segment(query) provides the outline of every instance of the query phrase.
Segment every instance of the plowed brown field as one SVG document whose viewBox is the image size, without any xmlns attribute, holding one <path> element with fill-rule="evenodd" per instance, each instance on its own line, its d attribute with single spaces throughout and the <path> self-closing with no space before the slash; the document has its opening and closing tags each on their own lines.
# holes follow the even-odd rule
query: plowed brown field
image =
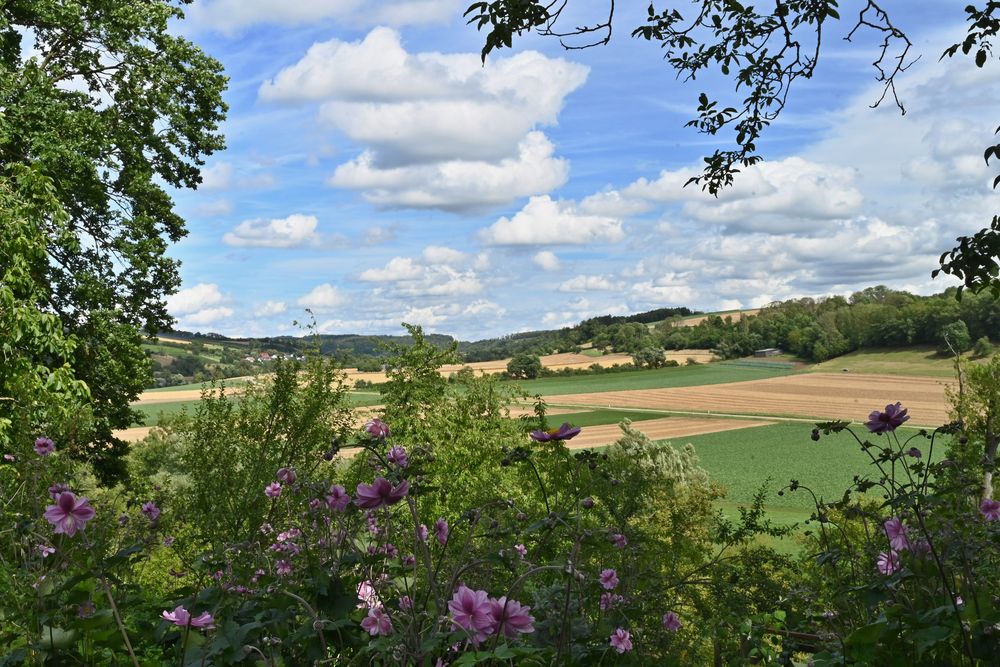
<svg viewBox="0 0 1000 667">
<path fill-rule="evenodd" d="M 937 426 L 948 421 L 944 389 L 947 383 L 936 378 L 822 373 L 814 373 L 743 382 L 690 387 L 564 395 L 547 397 L 547 403 L 589 406 L 703 411 L 755 415 L 789 415 L 830 419 L 864 420 L 872 410 L 899 401 L 908 408 L 912 425 Z"/>
</svg>

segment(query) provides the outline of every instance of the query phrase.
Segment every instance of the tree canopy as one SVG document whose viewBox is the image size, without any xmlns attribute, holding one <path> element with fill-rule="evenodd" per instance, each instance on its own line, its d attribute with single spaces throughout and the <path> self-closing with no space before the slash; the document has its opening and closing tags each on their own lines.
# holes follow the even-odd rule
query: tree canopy
<svg viewBox="0 0 1000 667">
<path fill-rule="evenodd" d="M 184 220 L 174 211 L 169 188 L 197 188 L 204 157 L 225 147 L 218 127 L 227 110 L 221 96 L 226 84 L 221 64 L 184 38 L 169 33 L 168 22 L 181 18 L 185 0 L 90 0 L 70 3 L 59 0 L 13 0 L 0 7 L 0 193 L 15 205 L 0 244 L 0 320 L 4 340 L 19 340 L 9 314 L 19 308 L 35 309 L 38 320 L 61 331 L 68 344 L 50 350 L 41 336 L 32 349 L 17 353 L 34 361 L 32 375 L 43 379 L 62 368 L 88 387 L 94 419 L 87 433 L 74 434 L 76 453 L 95 462 L 100 473 L 114 476 L 124 444 L 111 431 L 130 425 L 135 417 L 128 404 L 142 389 L 149 365 L 140 348 L 142 330 L 151 335 L 171 324 L 164 298 L 179 288 L 178 262 L 165 255 L 169 245 L 186 235 Z M 4 420 L 25 424 L 25 428 L 51 427 L 49 416 L 24 412 L 27 401 L 15 393 L 14 367 L 2 366 L 0 380 L 0 430 L 2 440 Z"/>
<path fill-rule="evenodd" d="M 730 106 L 700 93 L 695 116 L 686 125 L 713 137 L 724 130 L 732 132 L 735 146 L 716 150 L 704 159 L 704 172 L 688 180 L 715 195 L 732 183 L 742 169 L 761 162 L 757 142 L 783 111 L 798 80 L 812 78 L 821 59 L 828 24 L 841 20 L 839 0 L 776 0 L 772 3 L 744 4 L 738 0 L 696 0 L 686 3 L 650 0 L 646 21 L 632 30 L 632 36 L 661 44 L 667 64 L 686 82 L 714 70 L 731 79 L 744 98 Z M 609 44 L 615 21 L 615 0 L 607 0 L 607 11 L 588 24 L 566 26 L 567 7 L 581 4 L 570 0 L 495 0 L 473 2 L 465 12 L 469 23 L 485 33 L 482 59 L 496 49 L 513 47 L 514 37 L 530 32 L 558 39 L 566 49 L 583 49 Z M 895 24 L 891 12 L 875 0 L 857 0 L 854 23 L 845 30 L 848 42 L 860 31 L 874 31 L 881 39 L 873 67 L 883 90 L 873 107 L 889 100 L 905 114 L 905 101 L 897 94 L 896 81 L 919 57 L 906 33 Z M 987 289 L 1000 296 L 1000 215 L 976 234 L 957 238 L 958 246 L 942 255 L 934 276 L 943 272 L 959 278 L 972 292 Z M 983 5 L 965 6 L 968 30 L 964 41 L 944 47 L 940 58 L 971 54 L 976 67 L 983 67 L 993 54 L 992 41 L 1000 31 L 1000 2 L 990 0 Z M 1000 158 L 1000 144 L 985 148 L 984 159 Z M 992 185 L 1000 186 L 1000 175 Z"/>
</svg>

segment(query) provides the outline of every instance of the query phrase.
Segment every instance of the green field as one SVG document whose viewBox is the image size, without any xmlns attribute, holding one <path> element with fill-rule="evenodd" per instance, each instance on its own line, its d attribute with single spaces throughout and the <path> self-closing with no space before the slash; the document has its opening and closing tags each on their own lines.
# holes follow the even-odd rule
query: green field
<svg viewBox="0 0 1000 667">
<path fill-rule="evenodd" d="M 590 411 L 552 415 L 548 415 L 547 419 L 552 428 L 568 421 L 572 426 L 583 427 L 600 425 L 617 424 L 624 419 L 629 419 L 633 421 L 639 421 L 664 418 L 670 415 L 653 411 L 639 411 L 608 409 L 599 409 Z"/>
<path fill-rule="evenodd" d="M 825 436 L 817 443 L 810 439 L 811 424 L 805 423 L 780 423 L 773 425 L 689 437 L 672 441 L 673 446 L 693 444 L 701 464 L 713 479 L 723 484 L 728 490 L 727 504 L 735 506 L 750 503 L 754 494 L 767 479 L 771 478 L 766 504 L 777 520 L 793 521 L 806 519 L 813 507 L 812 499 L 804 490 L 778 496 L 777 491 L 794 479 L 811 488 L 815 494 L 829 500 L 839 498 L 851 483 L 854 475 L 875 476 L 878 472 L 850 434 L 844 433 Z M 927 454 L 926 440 L 913 442 Z M 935 448 L 942 456 L 946 446 L 938 442 Z M 903 429 L 900 434 L 913 434 L 917 430 Z"/>
<path fill-rule="evenodd" d="M 189 414 L 193 414 L 200 400 L 182 401 L 145 404 L 137 404 L 133 406 L 145 415 L 146 426 L 156 424 L 160 414 L 172 416 L 186 408 Z M 381 404 L 382 400 L 380 394 L 373 392 L 348 392 L 347 397 L 347 404 L 352 407 L 361 407 Z M 198 389 L 198 384 L 193 387 Z"/>
<path fill-rule="evenodd" d="M 590 348 L 586 349 L 582 349 L 580 353 L 585 356 L 597 358 L 603 356 L 603 351 L 598 349 Z"/>
<path fill-rule="evenodd" d="M 167 393 L 175 391 L 192 390 L 199 390 L 208 386 L 209 383 L 203 382 L 198 382 L 166 387 L 147 389 L 143 393 Z M 228 387 L 238 387 L 246 385 L 249 378 L 243 377 L 237 378 L 229 378 L 218 381 Z"/>
<path fill-rule="evenodd" d="M 922 376 L 955 378 L 954 358 L 938 355 L 933 346 L 915 346 L 907 348 L 872 348 L 850 353 L 815 365 L 810 369 L 814 371 L 839 372 L 846 368 L 851 372 L 862 373 Z"/>
<path fill-rule="evenodd" d="M 783 368 L 743 367 L 712 363 L 659 369 L 560 377 L 543 378 L 519 382 L 520 386 L 531 395 L 539 394 L 543 396 L 626 390 L 651 389 L 705 385 L 755 380 L 793 374 L 792 369 Z"/>
</svg>

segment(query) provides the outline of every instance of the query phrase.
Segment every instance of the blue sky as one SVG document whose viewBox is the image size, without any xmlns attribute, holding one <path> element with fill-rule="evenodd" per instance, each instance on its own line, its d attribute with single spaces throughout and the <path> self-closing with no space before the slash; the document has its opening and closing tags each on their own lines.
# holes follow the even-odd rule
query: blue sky
<svg viewBox="0 0 1000 667">
<path fill-rule="evenodd" d="M 616 17 L 616 34 L 608 47 L 566 52 L 553 40 L 529 36 L 479 65 L 482 36 L 463 24 L 464 3 L 451 0 L 306 0 L 278 3 L 262 0 L 197 0 L 176 28 L 222 62 L 230 76 L 227 150 L 209 159 L 200 190 L 175 193 L 178 210 L 188 221 L 190 234 L 170 252 L 182 261 L 183 290 L 167 302 L 182 329 L 255 336 L 293 333 L 307 306 L 326 333 L 398 333 L 403 320 L 466 339 L 572 324 L 588 316 L 682 305 L 704 310 L 752 307 L 783 298 L 837 294 L 880 283 L 925 294 L 950 284 L 929 278 L 938 256 L 956 237 L 984 227 L 993 212 L 990 173 L 980 157 L 995 128 L 1000 89 L 965 59 L 940 63 L 937 56 L 964 31 L 961 2 L 895 1 L 895 22 L 909 33 L 922 59 L 899 81 L 907 115 L 889 106 L 868 108 L 880 93 L 870 62 L 876 57 L 877 36 L 862 33 L 854 45 L 842 41 L 850 25 L 832 23 L 818 75 L 795 90 L 784 115 L 759 144 L 767 162 L 744 173 L 735 187 L 716 199 L 681 185 L 715 147 L 727 147 L 727 137 L 705 137 L 686 127 L 701 91 L 735 101 L 730 84 L 711 75 L 692 84 L 677 81 L 655 45 L 628 37 L 644 16 L 643 2 Z M 578 18 L 599 17 L 605 3 L 576 0 Z M 842 14 L 852 16 L 863 3 L 846 1 Z"/>
</svg>

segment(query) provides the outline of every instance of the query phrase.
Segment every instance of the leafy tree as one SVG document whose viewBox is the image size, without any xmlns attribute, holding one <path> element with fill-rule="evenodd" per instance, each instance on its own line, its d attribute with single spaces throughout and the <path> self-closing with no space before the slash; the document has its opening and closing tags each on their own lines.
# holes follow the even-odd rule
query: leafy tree
<svg viewBox="0 0 1000 667">
<path fill-rule="evenodd" d="M 542 364 L 538 355 L 522 353 L 513 357 L 507 364 L 507 374 L 511 377 L 517 379 L 534 379 L 538 377 L 542 371 Z"/>
<path fill-rule="evenodd" d="M 660 44 L 666 61 L 685 82 L 708 76 L 714 70 L 733 79 L 744 98 L 729 105 L 700 92 L 695 115 L 686 125 L 713 137 L 726 130 L 733 133 L 736 146 L 707 155 L 703 173 L 688 180 L 715 195 L 733 183 L 740 170 L 762 161 L 757 144 L 769 126 L 778 119 L 799 81 L 813 78 L 825 50 L 822 43 L 831 22 L 840 20 L 839 0 L 779 0 L 773 3 L 744 4 L 738 0 L 695 0 L 684 8 L 676 6 L 683 3 L 651 0 L 646 21 L 632 30 L 632 36 Z M 581 2 L 537 0 L 483 0 L 472 3 L 466 11 L 469 23 L 486 32 L 482 60 L 493 50 L 513 46 L 513 38 L 527 32 L 557 38 L 569 50 L 609 44 L 615 19 L 615 0 L 607 0 L 608 11 L 592 22 L 581 21 L 578 11 Z M 913 44 L 878 0 L 865 0 L 845 38 L 849 41 L 861 30 L 872 30 L 882 39 L 874 67 L 882 90 L 873 107 L 889 99 L 904 113 L 904 102 L 897 96 L 895 80 L 920 57 L 910 52 Z M 943 272 L 958 277 L 973 293 L 987 289 L 1000 296 L 1000 216 L 995 216 L 990 226 L 969 237 L 959 237 L 957 247 L 941 255 L 940 266 L 932 275 Z M 1000 2 L 989 0 L 980 7 L 969 3 L 965 8 L 969 25 L 965 40 L 947 47 L 941 57 L 974 54 L 974 66 L 982 68 L 993 53 L 992 42 L 1000 32 Z M 986 148 L 984 159 L 1000 158 L 1000 143 Z M 1000 186 L 1000 176 L 996 177 L 994 187 Z"/>
<path fill-rule="evenodd" d="M 659 368 L 664 366 L 666 362 L 666 357 L 664 352 L 661 348 L 646 347 L 632 354 L 634 365 L 641 368 Z"/>
<path fill-rule="evenodd" d="M 984 336 L 977 340 L 973 347 L 973 352 L 976 357 L 983 358 L 990 356 L 993 351 L 993 346 L 988 337 Z"/>
<path fill-rule="evenodd" d="M 178 262 L 165 256 L 167 246 L 185 236 L 185 223 L 173 210 L 168 188 L 198 187 L 203 157 L 224 147 L 218 128 L 226 109 L 221 97 L 226 81 L 220 64 L 187 40 L 168 32 L 168 22 L 181 17 L 184 0 L 90 0 L 81 3 L 58 0 L 13 0 L 0 7 L 0 191 L 16 205 L 18 240 L 0 240 L 0 284 L 11 285 L 15 271 L 22 286 L 14 291 L 15 308 L 31 308 L 57 319 L 71 344 L 51 359 L 89 387 L 94 421 L 89 440 L 74 451 L 94 463 L 98 473 L 107 478 L 123 472 L 120 457 L 126 447 L 111 431 L 130 425 L 137 416 L 128 406 L 143 388 L 149 372 L 139 330 L 152 335 L 171 324 L 163 298 L 178 288 Z M 5 321 L 0 339 L 11 340 L 14 332 Z"/>
<path fill-rule="evenodd" d="M 944 326 L 940 332 L 941 343 L 938 350 L 943 354 L 952 354 L 964 352 L 968 350 L 972 347 L 971 339 L 969 333 L 968 328 L 964 321 L 959 320 Z"/>
</svg>

